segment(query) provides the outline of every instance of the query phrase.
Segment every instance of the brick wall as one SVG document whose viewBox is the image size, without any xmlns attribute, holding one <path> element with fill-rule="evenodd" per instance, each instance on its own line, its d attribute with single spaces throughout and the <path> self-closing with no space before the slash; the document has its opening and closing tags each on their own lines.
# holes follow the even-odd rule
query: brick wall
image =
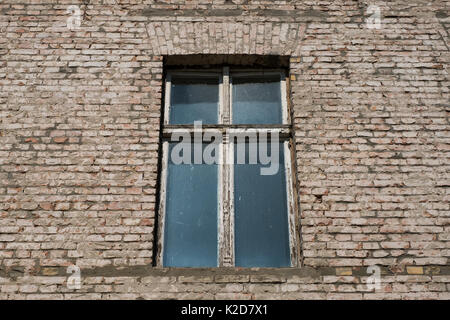
<svg viewBox="0 0 450 320">
<path fill-rule="evenodd" d="M 1 0 L 0 11 L 0 299 L 29 298 L 317 298 L 353 298 L 450 299 L 449 155 L 449 1 L 269 1 L 187 1 L 113 0 L 69 1 Z M 152 267 L 160 127 L 163 56 L 187 54 L 274 55 L 290 56 L 291 101 L 293 106 L 300 210 L 302 268 L 296 269 L 239 269 L 189 270 Z M 67 266 L 80 266 L 83 284 L 79 290 L 67 288 Z M 72 31 L 67 28 L 68 6 L 78 4 L 82 12 L 80 29 Z M 367 29 L 368 5 L 377 4 L 381 11 L 381 29 Z M 381 267 L 381 289 L 367 289 L 367 268 L 374 265 Z"/>
</svg>

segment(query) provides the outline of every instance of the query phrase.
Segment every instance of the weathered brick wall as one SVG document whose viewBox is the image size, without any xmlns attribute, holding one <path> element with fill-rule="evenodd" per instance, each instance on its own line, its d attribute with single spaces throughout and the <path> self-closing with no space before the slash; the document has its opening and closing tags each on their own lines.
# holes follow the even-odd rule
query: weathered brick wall
<svg viewBox="0 0 450 320">
<path fill-rule="evenodd" d="M 255 1 L 45 0 L 0 0 L 0 298 L 295 298 L 450 298 L 449 233 L 449 57 L 449 1 L 278 1 Z M 291 100 L 293 104 L 300 212 L 302 268 L 284 270 L 193 270 L 152 268 L 163 67 L 163 54 L 266 54 L 290 56 Z M 368 4 L 378 4 L 382 13 L 381 29 L 367 29 L 365 22 Z M 67 289 L 66 267 L 75 264 L 81 268 L 83 285 L 79 290 Z M 81 27 L 76 32 L 67 29 L 68 5 L 78 4 L 83 12 Z M 366 289 L 367 267 L 373 265 L 382 267 L 381 290 Z"/>
</svg>

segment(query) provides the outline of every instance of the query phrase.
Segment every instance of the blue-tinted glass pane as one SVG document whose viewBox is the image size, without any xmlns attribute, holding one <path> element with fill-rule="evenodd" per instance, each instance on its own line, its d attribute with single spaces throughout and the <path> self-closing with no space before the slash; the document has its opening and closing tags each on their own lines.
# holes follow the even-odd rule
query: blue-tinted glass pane
<svg viewBox="0 0 450 320">
<path fill-rule="evenodd" d="M 234 195 L 235 211 L 235 265 L 242 267 L 290 267 L 290 258 L 287 203 L 285 168 L 284 163 L 283 144 L 279 143 L 279 167 L 277 173 L 273 175 L 261 175 L 260 169 L 269 165 L 262 165 L 258 158 L 258 164 L 249 164 L 248 160 L 243 164 L 237 164 L 237 152 L 235 147 L 235 160 L 234 171 L 235 191 Z M 246 148 L 246 159 L 248 159 L 248 148 Z"/>
<path fill-rule="evenodd" d="M 205 124 L 217 124 L 218 114 L 219 88 L 219 81 L 218 77 L 198 78 L 194 79 L 186 77 L 179 77 L 173 76 L 171 80 L 171 93 L 170 118 L 169 120 L 170 124 L 193 124 L 194 121 L 201 121 Z"/>
<path fill-rule="evenodd" d="M 169 150 L 169 161 L 168 165 L 165 220 L 164 245 L 164 251 L 163 262 L 164 266 L 191 267 L 217 267 L 217 245 L 218 241 L 217 232 L 217 200 L 218 178 L 217 165 L 197 164 L 174 164 L 171 160 L 172 149 L 175 143 L 171 143 Z"/>
<path fill-rule="evenodd" d="M 281 101 L 280 76 L 262 76 L 257 79 L 253 78 L 235 77 L 232 78 L 232 118 L 233 124 L 282 124 L 282 106 Z"/>
</svg>

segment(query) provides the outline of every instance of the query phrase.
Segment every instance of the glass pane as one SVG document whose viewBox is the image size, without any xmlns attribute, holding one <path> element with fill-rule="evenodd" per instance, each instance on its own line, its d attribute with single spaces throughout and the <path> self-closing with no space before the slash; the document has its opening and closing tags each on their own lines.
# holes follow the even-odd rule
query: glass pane
<svg viewBox="0 0 450 320">
<path fill-rule="evenodd" d="M 205 124 L 217 124 L 218 114 L 219 90 L 219 77 L 209 77 L 195 78 L 184 76 L 173 76 L 171 80 L 171 96 L 170 115 L 169 124 L 193 124 L 194 121 L 201 121 Z"/>
<path fill-rule="evenodd" d="M 281 98 L 280 75 L 276 76 L 263 76 L 255 78 L 241 77 L 232 77 L 232 118 L 233 124 L 282 124 L 282 109 Z"/>
<path fill-rule="evenodd" d="M 217 165 L 197 164 L 174 164 L 171 159 L 172 150 L 176 143 L 170 143 L 167 179 L 166 201 L 163 266 L 190 267 L 217 267 L 218 235 L 217 237 L 217 200 L 218 178 Z M 191 153 L 193 162 L 193 147 Z"/>
<path fill-rule="evenodd" d="M 237 164 L 237 150 L 235 146 L 234 186 L 235 221 L 235 265 L 242 267 L 290 267 L 290 258 L 287 203 L 286 183 L 283 144 L 279 143 L 279 169 L 274 175 L 261 175 L 261 168 L 271 166 L 261 164 L 259 154 L 257 164 L 249 164 L 248 144 L 245 144 L 246 162 L 242 164 Z"/>
</svg>

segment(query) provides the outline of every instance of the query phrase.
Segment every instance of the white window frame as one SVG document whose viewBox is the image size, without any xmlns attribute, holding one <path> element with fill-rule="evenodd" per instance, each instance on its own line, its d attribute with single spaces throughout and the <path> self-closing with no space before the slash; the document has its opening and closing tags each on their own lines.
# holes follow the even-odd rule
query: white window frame
<svg viewBox="0 0 450 320">
<path fill-rule="evenodd" d="M 228 133 L 242 132 L 242 130 L 259 132 L 277 130 L 279 134 L 279 141 L 283 142 L 284 153 L 289 235 L 290 257 L 291 267 L 299 267 L 299 249 L 300 239 L 298 229 L 298 216 L 297 197 L 293 167 L 295 159 L 292 132 L 292 123 L 288 100 L 287 82 L 289 81 L 284 70 L 276 69 L 269 70 L 237 69 L 225 66 L 221 69 L 191 70 L 167 70 L 165 84 L 165 96 L 163 128 L 162 159 L 160 182 L 160 193 L 158 213 L 156 266 L 164 266 L 163 256 L 164 249 L 165 208 L 166 202 L 168 163 L 168 153 L 171 134 L 179 130 L 194 132 L 194 125 L 169 125 L 170 114 L 171 80 L 173 75 L 182 74 L 183 76 L 190 75 L 194 77 L 210 76 L 216 74 L 219 78 L 219 91 L 218 124 L 203 126 L 203 133 L 209 129 L 222 131 L 223 140 L 219 148 L 219 155 L 223 160 L 218 166 L 218 248 L 217 267 L 235 267 L 234 230 L 234 166 L 226 164 L 234 162 L 234 143 L 230 143 Z M 276 125 L 232 125 L 232 76 L 252 75 L 280 75 L 280 85 L 282 105 L 282 124 Z"/>
</svg>

